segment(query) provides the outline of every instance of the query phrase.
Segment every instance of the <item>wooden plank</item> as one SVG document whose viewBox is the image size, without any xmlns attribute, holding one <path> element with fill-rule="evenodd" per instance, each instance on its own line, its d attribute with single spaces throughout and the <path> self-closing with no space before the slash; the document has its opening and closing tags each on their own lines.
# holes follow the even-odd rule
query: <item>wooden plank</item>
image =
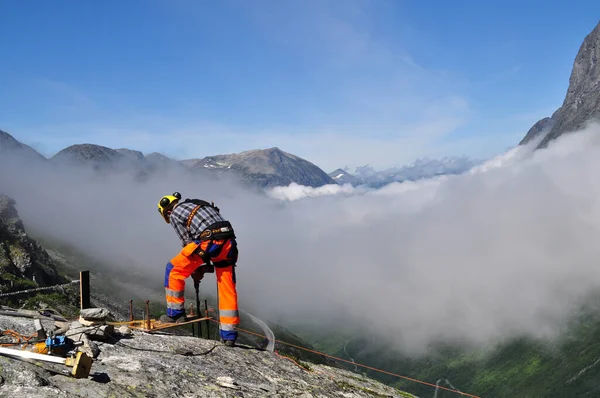
<svg viewBox="0 0 600 398">
<path fill-rule="evenodd" d="M 89 275 L 89 271 L 80 271 L 80 309 L 85 309 L 90 308 L 90 292 Z"/>
<path fill-rule="evenodd" d="M 175 327 L 183 326 L 210 319 L 210 317 L 205 318 L 203 317 L 180 323 L 167 323 L 163 324 L 158 321 L 153 321 L 150 329 L 142 327 L 130 326 L 130 328 L 143 331 L 145 332 L 149 332 L 167 329 Z"/>
<path fill-rule="evenodd" d="M 128 321 L 110 322 L 106 322 L 106 324 L 109 324 L 115 326 L 130 325 L 139 324 L 143 324 L 147 322 L 145 319 L 143 320 L 134 320 Z M 156 320 L 150 320 L 153 322 Z"/>
</svg>

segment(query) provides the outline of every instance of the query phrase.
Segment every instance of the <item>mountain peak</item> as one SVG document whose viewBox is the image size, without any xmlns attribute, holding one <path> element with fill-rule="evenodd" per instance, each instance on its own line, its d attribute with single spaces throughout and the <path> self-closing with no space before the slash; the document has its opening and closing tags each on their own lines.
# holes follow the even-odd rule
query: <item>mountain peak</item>
<svg viewBox="0 0 600 398">
<path fill-rule="evenodd" d="M 165 155 L 161 153 L 157 152 L 153 152 L 147 155 L 146 154 L 146 158 L 152 158 L 168 160 L 172 160 L 172 159 Z"/>
<path fill-rule="evenodd" d="M 99 145 L 86 143 L 84 144 L 78 144 L 72 145 L 60 151 L 50 159 L 54 161 L 65 162 L 86 162 L 90 161 L 96 163 L 109 163 L 114 160 L 125 156 L 114 149 Z"/>
<path fill-rule="evenodd" d="M 548 133 L 539 143 L 538 148 L 544 148 L 551 141 L 566 133 L 570 133 L 584 128 L 586 124 L 600 116 L 600 22 L 595 27 L 584 39 L 575 58 L 569 81 L 569 86 L 561 107 L 555 111 L 550 120 L 543 122 L 551 126 Z M 527 142 L 532 138 L 526 136 L 521 142 Z"/>
<path fill-rule="evenodd" d="M 5 153 L 14 152 L 19 153 L 19 157 L 23 155 L 28 158 L 45 161 L 47 160 L 46 158 L 34 149 L 29 146 L 22 143 L 17 140 L 10 134 L 0 129 L 0 153 Z"/>
<path fill-rule="evenodd" d="M 289 153 L 284 151 L 277 147 L 273 147 L 262 150 L 266 153 L 273 153 L 284 154 L 294 156 Z"/>
<path fill-rule="evenodd" d="M 596 26 L 585 38 L 574 61 L 572 72 L 570 78 L 568 90 L 562 106 L 574 104 L 583 93 L 597 92 L 600 85 L 600 64 L 597 59 L 600 55 L 600 22 Z"/>
<path fill-rule="evenodd" d="M 259 155 L 268 156 L 284 156 L 292 158 L 298 158 L 298 157 L 290 153 L 284 151 L 277 147 L 270 147 L 272 148 L 258 149 L 253 149 L 227 155 L 228 156 L 232 156 L 236 155 L 241 157 L 256 156 L 261 156 Z"/>
<path fill-rule="evenodd" d="M 201 159 L 192 159 L 182 162 L 193 169 L 205 169 L 221 173 L 228 172 L 235 172 L 245 180 L 264 188 L 280 185 L 288 185 L 293 182 L 302 185 L 315 187 L 336 183 L 325 172 L 311 162 L 286 152 L 277 147 L 272 147 L 265 149 L 256 149 L 224 155 L 209 156 Z"/>
<path fill-rule="evenodd" d="M 339 168 L 328 174 L 338 185 L 343 185 L 348 183 L 352 185 L 357 185 L 362 183 L 363 181 L 357 177 L 340 168 Z"/>
</svg>

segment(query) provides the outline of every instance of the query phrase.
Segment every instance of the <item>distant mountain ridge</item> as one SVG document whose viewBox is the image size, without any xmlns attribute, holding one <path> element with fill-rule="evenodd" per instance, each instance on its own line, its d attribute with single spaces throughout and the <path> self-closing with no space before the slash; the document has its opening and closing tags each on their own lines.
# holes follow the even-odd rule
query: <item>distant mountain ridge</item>
<svg viewBox="0 0 600 398">
<path fill-rule="evenodd" d="M 210 156 L 198 159 L 175 160 L 156 152 L 146 156 L 140 151 L 124 148 L 115 149 L 93 144 L 75 144 L 63 149 L 48 159 L 30 147 L 21 143 L 6 132 L 0 131 L 0 153 L 5 152 L 24 158 L 35 158 L 48 161 L 55 165 L 82 166 L 90 166 L 96 170 L 128 170 L 142 178 L 165 167 L 173 167 L 199 174 L 215 177 L 229 175 L 255 187 L 267 188 L 295 183 L 306 186 L 316 187 L 336 183 L 323 170 L 309 161 L 275 147 L 266 149 L 259 149 L 230 154 Z"/>
<path fill-rule="evenodd" d="M 459 174 L 468 170 L 480 162 L 466 157 L 448 157 L 440 159 L 418 159 L 413 164 L 376 171 L 368 165 L 356 168 L 355 173 L 339 168 L 329 174 L 314 164 L 300 157 L 277 148 L 247 150 L 242 152 L 179 160 L 172 159 L 165 155 L 157 152 L 146 155 L 139 151 L 126 148 L 115 149 L 95 144 L 75 144 L 64 148 L 48 159 L 30 147 L 20 142 L 4 131 L 0 131 L 0 153 L 9 153 L 24 159 L 34 159 L 46 162 L 53 166 L 64 165 L 78 167 L 89 167 L 98 171 L 127 171 L 142 179 L 153 173 L 168 169 L 172 169 L 212 178 L 229 176 L 255 188 L 267 189 L 277 186 L 287 186 L 293 183 L 316 188 L 325 185 L 339 185 L 350 184 L 354 186 L 364 185 L 375 188 L 381 187 L 393 182 L 411 181 L 435 177 L 440 175 Z"/>
<path fill-rule="evenodd" d="M 350 184 L 354 186 L 363 184 L 363 181 L 358 177 L 340 168 L 339 168 L 328 174 L 330 177 L 335 180 L 336 183 L 340 185 Z"/>
<path fill-rule="evenodd" d="M 573 132 L 584 128 L 588 122 L 600 119 L 600 23 L 598 23 L 592 31 L 585 37 L 575 58 L 569 81 L 569 86 L 562 106 L 553 113 L 551 117 L 540 120 L 533 126 L 520 143 L 522 145 L 541 135 L 545 134 L 537 146 L 538 149 L 547 147 L 549 143 L 564 134 Z"/>
<path fill-rule="evenodd" d="M 441 159 L 418 159 L 412 164 L 400 167 L 389 168 L 384 170 L 378 171 L 369 166 L 358 167 L 353 175 L 344 169 L 337 169 L 329 174 L 339 185 L 350 184 L 354 186 L 364 185 L 374 188 L 378 188 L 393 182 L 414 181 L 444 175 L 460 174 L 469 170 L 482 162 L 479 160 L 471 159 L 467 157 L 446 157 Z"/>
</svg>

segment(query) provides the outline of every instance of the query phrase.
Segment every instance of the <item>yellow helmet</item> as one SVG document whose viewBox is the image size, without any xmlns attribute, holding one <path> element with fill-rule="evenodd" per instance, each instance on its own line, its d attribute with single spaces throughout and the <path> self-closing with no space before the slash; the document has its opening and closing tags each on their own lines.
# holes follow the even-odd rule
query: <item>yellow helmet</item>
<svg viewBox="0 0 600 398">
<path fill-rule="evenodd" d="M 166 223 L 170 223 L 170 211 L 172 211 L 173 207 L 178 203 L 181 198 L 181 194 L 179 192 L 175 192 L 171 195 L 163 196 L 160 200 L 158 204 L 158 210 L 161 215 L 164 219 Z"/>
</svg>

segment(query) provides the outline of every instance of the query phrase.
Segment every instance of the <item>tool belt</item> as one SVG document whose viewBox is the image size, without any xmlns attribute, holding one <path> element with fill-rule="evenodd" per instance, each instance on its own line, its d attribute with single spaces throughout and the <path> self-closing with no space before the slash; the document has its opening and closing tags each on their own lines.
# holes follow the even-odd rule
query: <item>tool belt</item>
<svg viewBox="0 0 600 398">
<path fill-rule="evenodd" d="M 201 241 L 214 240 L 221 240 L 234 239 L 236 238 L 233 227 L 229 221 L 221 221 L 212 224 L 203 231 L 202 232 L 197 239 Z"/>
</svg>

